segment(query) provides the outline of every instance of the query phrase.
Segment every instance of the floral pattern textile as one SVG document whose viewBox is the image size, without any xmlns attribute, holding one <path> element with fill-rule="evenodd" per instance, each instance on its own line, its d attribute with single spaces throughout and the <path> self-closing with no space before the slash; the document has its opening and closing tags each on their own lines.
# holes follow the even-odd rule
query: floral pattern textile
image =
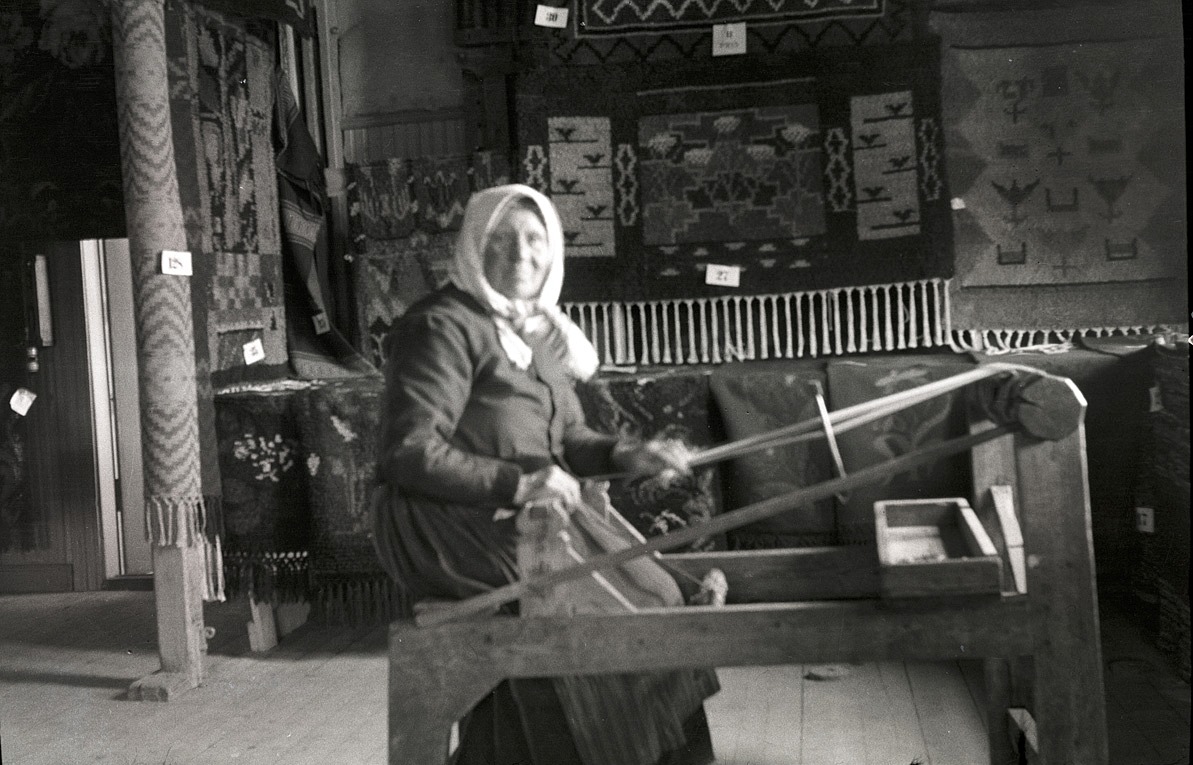
<svg viewBox="0 0 1193 765">
<path fill-rule="evenodd" d="M 311 516 L 311 563 L 313 585 L 318 587 L 322 577 L 352 575 L 375 578 L 382 572 L 371 541 L 371 522 L 368 513 L 369 491 L 374 482 L 383 381 L 370 378 L 314 386 L 305 396 L 300 428 L 303 442 L 307 448 L 303 466 L 310 488 Z"/>
<path fill-rule="evenodd" d="M 306 594 L 305 579 L 306 557 L 310 545 L 309 522 L 310 513 L 306 458 L 297 420 L 301 392 L 289 391 L 221 394 L 215 398 L 216 425 L 223 498 L 225 574 L 229 595 L 250 594 L 259 599 L 302 597 Z"/>
</svg>

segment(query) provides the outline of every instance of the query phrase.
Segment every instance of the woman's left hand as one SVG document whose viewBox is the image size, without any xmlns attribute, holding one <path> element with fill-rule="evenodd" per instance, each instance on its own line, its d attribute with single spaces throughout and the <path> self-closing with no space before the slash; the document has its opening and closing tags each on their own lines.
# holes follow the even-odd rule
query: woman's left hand
<svg viewBox="0 0 1193 765">
<path fill-rule="evenodd" d="M 632 443 L 622 442 L 615 447 L 611 459 L 617 467 L 635 477 L 657 475 L 668 471 L 681 474 L 690 472 L 689 460 L 691 456 L 690 450 L 680 441 L 672 439 L 654 439 L 646 442 Z"/>
</svg>

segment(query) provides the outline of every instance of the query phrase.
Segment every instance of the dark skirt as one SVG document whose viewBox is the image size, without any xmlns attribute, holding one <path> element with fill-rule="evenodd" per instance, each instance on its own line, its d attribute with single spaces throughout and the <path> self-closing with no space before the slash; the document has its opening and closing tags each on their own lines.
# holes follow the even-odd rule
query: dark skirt
<svg viewBox="0 0 1193 765">
<path fill-rule="evenodd" d="M 720 689 L 713 670 L 683 671 L 510 680 L 502 682 L 461 721 L 461 745 L 455 756 L 456 765 L 530 763 L 534 765 L 611 765 L 705 765 L 713 760 L 703 700 Z M 373 505 L 376 546 L 383 565 L 413 600 L 469 597 L 513 581 L 517 577 L 516 550 L 517 534 L 513 519 L 494 521 L 492 511 L 409 498 L 383 487 L 376 492 Z"/>
</svg>

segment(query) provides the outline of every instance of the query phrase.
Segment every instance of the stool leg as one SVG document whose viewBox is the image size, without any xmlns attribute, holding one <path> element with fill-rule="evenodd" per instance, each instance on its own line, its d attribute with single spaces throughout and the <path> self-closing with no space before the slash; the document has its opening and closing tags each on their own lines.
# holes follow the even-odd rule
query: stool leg
<svg viewBox="0 0 1193 765">
<path fill-rule="evenodd" d="M 501 680 L 492 673 L 492 664 L 478 659 L 481 653 L 438 636 L 435 629 L 395 628 L 391 630 L 389 657 L 389 718 L 388 745 L 390 765 L 435 765 L 446 762 L 453 725 Z"/>
</svg>

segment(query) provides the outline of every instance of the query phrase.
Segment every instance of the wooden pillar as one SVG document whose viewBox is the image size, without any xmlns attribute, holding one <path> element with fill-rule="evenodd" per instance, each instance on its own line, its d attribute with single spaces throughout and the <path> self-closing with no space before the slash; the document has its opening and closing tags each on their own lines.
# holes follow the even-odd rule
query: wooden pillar
<svg viewBox="0 0 1193 765">
<path fill-rule="evenodd" d="M 187 250 L 176 170 L 170 116 L 163 0 L 112 0 L 113 39 L 124 196 L 132 272 L 137 333 L 147 530 L 153 549 L 155 597 L 161 670 L 131 685 L 130 698 L 163 701 L 202 682 L 203 645 L 202 585 L 206 568 L 203 540 L 203 505 L 200 474 L 198 416 L 191 289 L 188 277 L 161 274 L 162 250 Z"/>
</svg>

